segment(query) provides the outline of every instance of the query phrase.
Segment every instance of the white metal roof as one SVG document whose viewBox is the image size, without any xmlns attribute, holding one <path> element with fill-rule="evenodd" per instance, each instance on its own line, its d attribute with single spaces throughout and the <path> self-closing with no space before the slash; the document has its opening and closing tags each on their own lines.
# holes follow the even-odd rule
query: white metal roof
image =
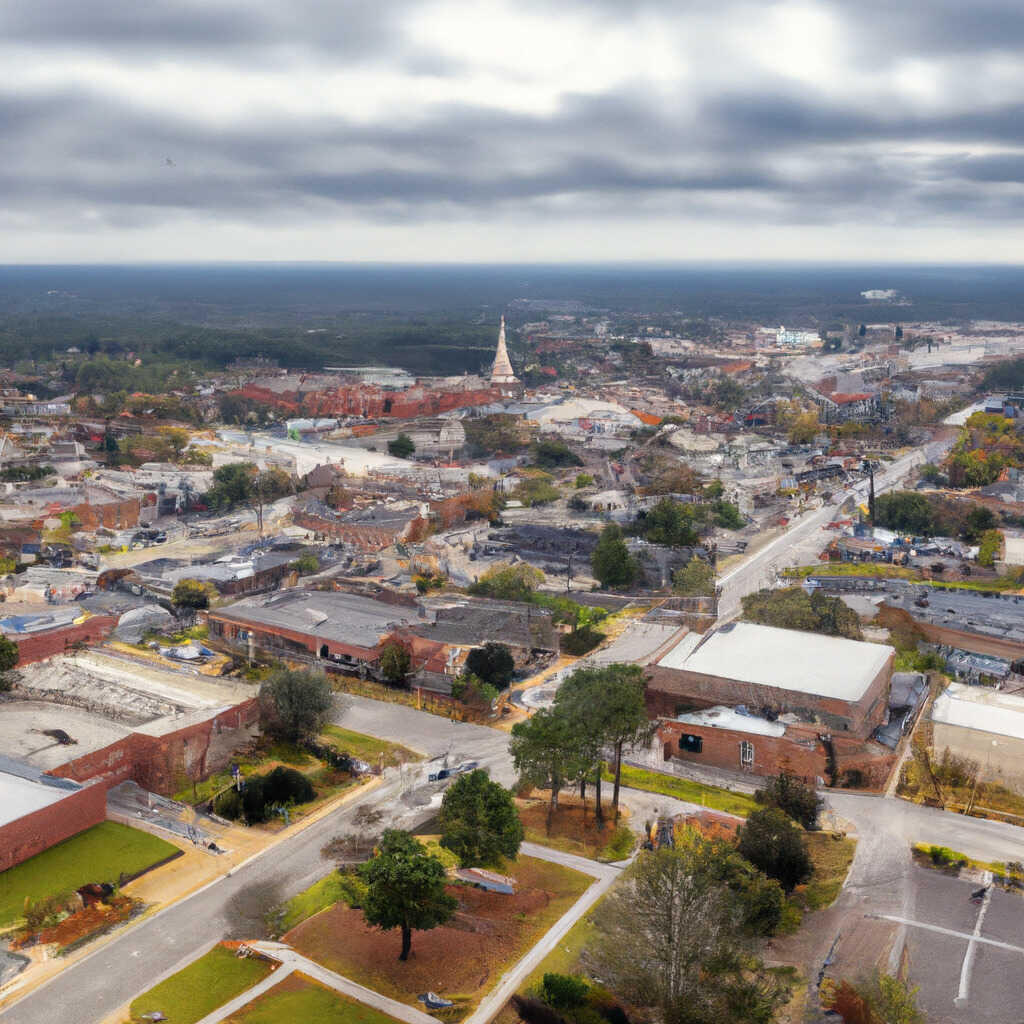
<svg viewBox="0 0 1024 1024">
<path fill-rule="evenodd" d="M 0 827 L 68 797 L 74 790 L 52 787 L 26 778 L 0 771 Z"/>
<path fill-rule="evenodd" d="M 784 736 L 786 729 L 783 723 L 740 713 L 736 709 L 725 706 L 717 706 L 707 709 L 677 716 L 676 721 L 682 724 L 726 729 L 759 735 L 779 737 Z"/>
<path fill-rule="evenodd" d="M 745 682 L 848 701 L 860 700 L 893 652 L 889 646 L 737 621 L 717 629 L 694 648 L 685 649 L 692 633 L 660 660 L 659 665 Z"/>
<path fill-rule="evenodd" d="M 985 687 L 951 683 L 933 704 L 931 715 L 933 722 L 956 726 L 1024 740 L 1024 698 Z"/>
</svg>

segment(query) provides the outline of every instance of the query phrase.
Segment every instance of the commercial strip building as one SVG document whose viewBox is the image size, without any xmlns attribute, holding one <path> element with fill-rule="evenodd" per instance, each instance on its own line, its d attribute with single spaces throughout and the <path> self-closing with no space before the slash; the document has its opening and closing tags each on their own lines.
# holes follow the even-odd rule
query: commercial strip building
<svg viewBox="0 0 1024 1024">
<path fill-rule="evenodd" d="M 891 751 L 871 740 L 873 732 L 889 720 L 888 694 L 895 651 L 887 646 L 737 621 L 704 634 L 690 633 L 646 669 L 648 713 L 658 721 L 654 751 L 666 762 L 676 758 L 768 776 L 785 767 L 810 781 L 819 778 L 856 784 L 881 783 L 892 762 Z"/>
</svg>

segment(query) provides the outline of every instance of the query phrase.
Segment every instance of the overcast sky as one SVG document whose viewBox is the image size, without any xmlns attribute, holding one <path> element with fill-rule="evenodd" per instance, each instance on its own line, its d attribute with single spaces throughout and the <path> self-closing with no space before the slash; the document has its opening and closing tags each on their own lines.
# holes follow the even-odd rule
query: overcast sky
<svg viewBox="0 0 1024 1024">
<path fill-rule="evenodd" d="M 1017 0 L 814 0 L 798 3 L 733 0 L 514 0 L 0 0 L 0 262 L 41 262 L 175 259 L 364 260 L 866 259 L 1024 262 L 1024 4 Z"/>
</svg>

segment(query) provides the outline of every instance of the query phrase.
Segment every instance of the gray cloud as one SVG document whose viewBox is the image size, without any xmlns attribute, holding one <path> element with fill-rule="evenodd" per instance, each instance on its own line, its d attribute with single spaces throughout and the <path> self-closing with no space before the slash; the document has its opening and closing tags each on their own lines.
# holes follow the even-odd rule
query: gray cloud
<svg viewBox="0 0 1024 1024">
<path fill-rule="evenodd" d="M 880 224 L 961 221 L 1017 222 L 1023 212 L 1024 103 L 974 97 L 948 62 L 984 52 L 1003 54 L 1024 41 L 1024 8 L 992 3 L 963 8 L 949 0 L 892 4 L 878 0 L 820 0 L 847 28 L 829 89 L 811 90 L 781 68 L 736 68 L 725 87 L 702 83 L 700 74 L 655 87 L 638 66 L 625 82 L 563 92 L 542 114 L 493 96 L 428 102 L 419 93 L 421 78 L 459 83 L 487 61 L 487 54 L 458 57 L 427 45 L 408 29 L 420 0 L 321 2 L 314 0 L 212 0 L 174 4 L 161 0 L 142 0 L 128 9 L 112 0 L 33 0 L 0 8 L 0 38 L 7 51 L 57 66 L 73 51 L 104 59 L 114 69 L 174 60 L 199 81 L 210 68 L 236 75 L 241 98 L 254 67 L 317 76 L 343 66 L 384 68 L 407 81 L 408 105 L 396 100 L 387 113 L 370 121 L 311 95 L 304 111 L 284 113 L 263 101 L 238 104 L 243 113 L 213 121 L 174 97 L 140 97 L 88 77 L 57 87 L 0 81 L 0 212 L 48 225 L 57 217 L 77 230 L 166 223 L 181 215 L 250 224 L 324 223 L 334 216 L 407 225 L 514 210 L 526 218 L 695 218 L 745 220 L 757 225 L 875 221 Z M 902 60 L 930 63 L 934 86 L 927 106 L 890 84 L 890 100 L 842 86 L 844 73 L 863 82 L 865 61 L 888 67 Z M 653 18 L 679 19 L 679 5 L 650 0 L 620 3 L 582 4 L 605 27 Z M 698 4 L 703 26 L 716 14 L 723 28 L 762 7 L 754 2 Z"/>
</svg>

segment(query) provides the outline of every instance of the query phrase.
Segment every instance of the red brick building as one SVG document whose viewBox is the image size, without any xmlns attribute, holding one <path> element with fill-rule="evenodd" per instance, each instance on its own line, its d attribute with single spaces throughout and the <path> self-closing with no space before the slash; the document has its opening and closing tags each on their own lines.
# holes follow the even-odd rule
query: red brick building
<svg viewBox="0 0 1024 1024">
<path fill-rule="evenodd" d="M 36 769 L 29 765 L 0 756 L 0 873 L 5 870 L 104 820 L 106 808 L 106 787 L 99 785 L 81 785 Z"/>
<path fill-rule="evenodd" d="M 746 623 L 733 623 L 702 636 L 691 633 L 647 670 L 646 700 L 650 716 L 658 720 L 656 747 L 665 762 L 676 758 L 761 775 L 776 774 L 783 766 L 808 780 L 879 782 L 891 763 L 890 752 L 869 740 L 875 729 L 886 722 L 894 652 L 891 647 Z"/>
</svg>

